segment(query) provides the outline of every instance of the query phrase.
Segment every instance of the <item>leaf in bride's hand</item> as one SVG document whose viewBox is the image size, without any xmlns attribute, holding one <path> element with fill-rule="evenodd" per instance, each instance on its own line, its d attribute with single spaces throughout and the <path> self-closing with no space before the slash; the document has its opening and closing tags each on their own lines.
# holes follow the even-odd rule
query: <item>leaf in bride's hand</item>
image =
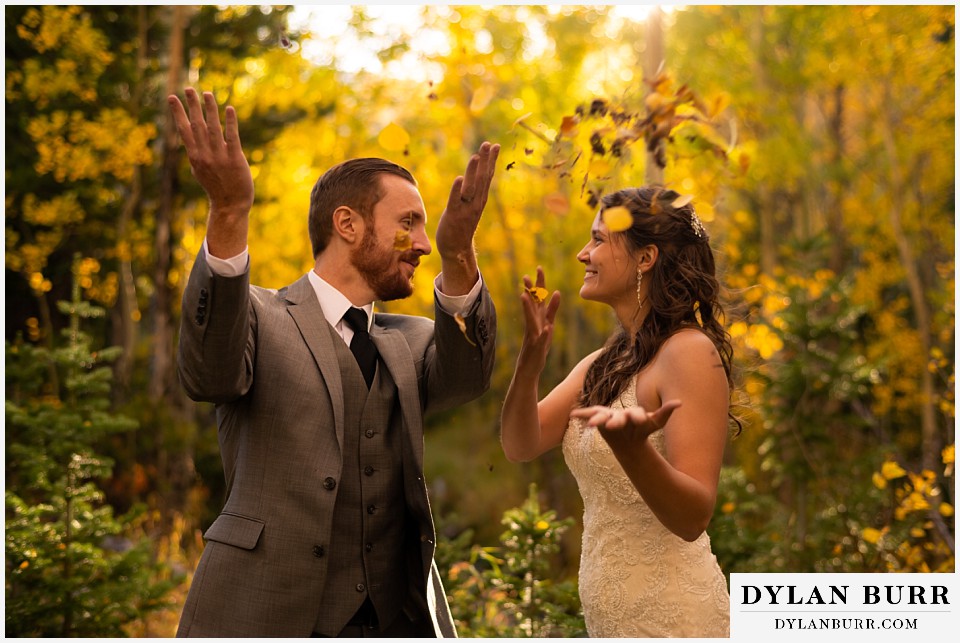
<svg viewBox="0 0 960 643">
<path fill-rule="evenodd" d="M 620 232 L 629 229 L 633 224 L 633 219 L 628 209 L 622 206 L 614 206 L 603 211 L 602 220 L 610 232 Z"/>
<path fill-rule="evenodd" d="M 471 340 L 467 334 L 467 330 L 465 321 L 463 317 L 460 313 L 454 313 L 454 319 L 467 342 L 472 346 L 476 347 L 476 343 Z"/>
<path fill-rule="evenodd" d="M 527 288 L 526 290 L 534 300 L 537 304 L 545 301 L 548 295 L 548 291 L 544 288 L 540 287 L 535 287 L 533 288 Z"/>
<path fill-rule="evenodd" d="M 400 230 L 395 233 L 394 250 L 401 252 L 408 250 L 412 247 L 412 240 L 409 231 L 404 230 Z"/>
</svg>

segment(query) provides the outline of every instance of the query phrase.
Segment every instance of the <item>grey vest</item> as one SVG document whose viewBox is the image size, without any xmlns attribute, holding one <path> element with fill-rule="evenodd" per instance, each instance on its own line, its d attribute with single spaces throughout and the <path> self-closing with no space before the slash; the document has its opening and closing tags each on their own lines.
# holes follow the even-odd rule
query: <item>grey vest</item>
<svg viewBox="0 0 960 643">
<path fill-rule="evenodd" d="M 409 590 L 404 547 L 406 506 L 403 490 L 402 451 L 402 429 L 396 385 L 381 360 L 369 392 L 354 356 L 333 330 L 344 395 L 344 429 L 342 474 L 338 482 L 331 538 L 327 553 L 329 560 L 325 587 L 315 631 L 328 636 L 337 636 L 368 595 L 374 605 L 381 628 L 388 626 L 402 609 Z"/>
</svg>

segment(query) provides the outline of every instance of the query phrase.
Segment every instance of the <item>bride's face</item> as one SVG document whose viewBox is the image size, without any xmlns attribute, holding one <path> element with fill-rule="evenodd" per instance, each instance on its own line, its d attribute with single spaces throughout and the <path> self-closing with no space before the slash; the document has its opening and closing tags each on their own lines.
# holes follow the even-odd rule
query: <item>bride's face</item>
<svg viewBox="0 0 960 643">
<path fill-rule="evenodd" d="M 585 273 L 580 295 L 583 299 L 601 302 L 616 307 L 623 302 L 631 302 L 635 307 L 636 301 L 636 262 L 628 253 L 623 240 L 620 236 L 609 232 L 599 212 L 592 223 L 590 240 L 578 254 L 577 259 L 584 264 Z"/>
</svg>

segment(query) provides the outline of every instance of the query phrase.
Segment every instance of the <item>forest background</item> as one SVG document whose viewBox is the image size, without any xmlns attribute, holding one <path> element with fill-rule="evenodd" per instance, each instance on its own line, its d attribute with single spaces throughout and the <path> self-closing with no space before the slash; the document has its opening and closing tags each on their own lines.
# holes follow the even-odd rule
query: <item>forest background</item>
<svg viewBox="0 0 960 643">
<path fill-rule="evenodd" d="M 522 335 L 520 279 L 542 265 L 564 302 L 542 386 L 545 392 L 612 332 L 616 320 L 602 307 L 577 301 L 583 271 L 574 256 L 586 241 L 598 194 L 657 180 L 692 198 L 718 256 L 740 376 L 735 400 L 744 430 L 729 441 L 716 512 L 708 531 L 724 572 L 954 571 L 955 267 L 955 8 L 951 6 L 676 6 L 633 19 L 605 6 L 423 6 L 409 29 L 373 20 L 377 8 L 354 7 L 342 30 L 318 37 L 285 6 L 6 6 L 5 10 L 5 366 L 6 634 L 171 636 L 208 527 L 222 505 L 224 488 L 212 406 L 188 401 L 176 381 L 174 358 L 182 287 L 203 237 L 208 203 L 192 177 L 164 99 L 193 85 L 236 107 L 257 190 L 250 231 L 253 282 L 273 288 L 293 282 L 312 265 L 305 223 L 310 187 L 324 169 L 347 158 L 366 155 L 394 158 L 417 175 L 433 231 L 452 181 L 482 139 L 502 144 L 499 167 L 477 239 L 481 268 L 498 309 L 500 328 L 493 384 L 480 400 L 429 421 L 425 463 L 439 535 L 438 556 L 462 636 L 517 636 L 583 633 L 575 594 L 582 504 L 559 451 L 522 466 L 506 463 L 498 443 L 499 411 Z M 379 310 L 431 315 L 435 253 L 417 271 L 415 296 Z M 336 44 L 350 41 L 372 50 L 373 69 L 352 69 Z"/>
</svg>

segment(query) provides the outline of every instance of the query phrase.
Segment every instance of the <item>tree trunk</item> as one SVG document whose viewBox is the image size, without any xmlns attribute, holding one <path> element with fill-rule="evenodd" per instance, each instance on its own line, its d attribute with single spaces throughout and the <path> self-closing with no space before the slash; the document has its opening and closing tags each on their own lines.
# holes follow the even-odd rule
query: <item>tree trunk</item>
<svg viewBox="0 0 960 643">
<path fill-rule="evenodd" d="M 894 133 L 896 125 L 893 116 L 889 111 L 892 99 L 888 85 L 884 91 L 882 129 L 883 144 L 887 155 L 889 177 L 890 203 L 888 213 L 894 239 L 905 275 L 916 322 L 916 330 L 921 343 L 922 357 L 925 363 L 929 358 L 932 342 L 930 327 L 931 314 L 925 295 L 925 290 L 919 270 L 917 259 L 903 229 L 902 220 L 905 209 L 905 197 L 909 192 L 904 183 L 904 175 L 898 155 Z M 921 404 L 922 468 L 935 471 L 939 468 L 940 441 L 936 423 L 934 375 L 925 365 L 921 370 L 921 383 L 922 399 Z"/>
<path fill-rule="evenodd" d="M 156 215 L 155 245 L 156 263 L 154 275 L 155 292 L 153 304 L 154 328 L 149 393 L 153 400 L 163 400 L 175 391 L 175 379 L 173 375 L 173 337 L 172 290 L 169 283 L 169 273 L 171 268 L 173 243 L 171 238 L 172 222 L 174 214 L 174 196 L 177 190 L 177 173 L 179 157 L 179 142 L 175 123 L 168 111 L 164 123 L 159 203 Z M 169 66 L 166 89 L 167 94 L 180 94 L 182 82 L 185 7 L 177 5 L 170 8 L 171 16 L 169 51 Z"/>
<path fill-rule="evenodd" d="M 843 166 L 844 144 L 843 132 L 844 120 L 845 85 L 841 82 L 834 89 L 834 102 L 828 125 L 829 131 L 829 138 L 832 144 L 829 167 L 835 172 L 826 208 L 826 223 L 831 241 L 829 267 L 837 276 L 844 270 L 847 241 L 843 224 L 842 207 L 842 198 L 847 188 L 847 182 L 839 172 Z"/>
<path fill-rule="evenodd" d="M 659 6 L 655 6 L 647 18 L 647 31 L 646 48 L 644 60 L 644 73 L 647 79 L 653 79 L 656 75 L 665 61 L 663 26 L 663 13 Z M 656 162 L 653 153 L 648 151 L 646 157 L 645 178 L 646 184 L 663 184 L 663 170 Z"/>
<path fill-rule="evenodd" d="M 130 229 L 134 215 L 140 208 L 143 188 L 142 183 L 142 169 L 138 166 L 134 171 L 132 181 L 117 224 L 118 279 L 119 283 L 117 304 L 113 309 L 113 345 L 122 347 L 122 352 L 114 367 L 115 386 L 114 391 L 115 401 L 123 401 L 127 396 L 134 364 L 139 314 L 132 263 L 132 245 Z M 143 82 L 147 67 L 147 6 L 140 5 L 138 10 L 137 80 L 132 89 L 128 110 L 136 118 L 142 106 Z"/>
<path fill-rule="evenodd" d="M 762 273 L 772 276 L 777 263 L 776 252 L 775 210 L 771 205 L 775 202 L 770 199 L 768 191 L 764 185 L 760 184 L 756 189 L 758 197 L 757 214 L 759 220 L 760 238 L 760 268 Z M 765 7 L 759 5 L 756 9 L 751 31 L 752 49 L 753 54 L 752 67 L 757 86 L 761 96 L 769 95 L 769 84 L 764 64 L 764 29 Z M 762 140 L 764 135 L 763 129 L 760 124 L 765 121 L 762 117 L 758 122 L 757 134 L 758 140 Z"/>
</svg>

